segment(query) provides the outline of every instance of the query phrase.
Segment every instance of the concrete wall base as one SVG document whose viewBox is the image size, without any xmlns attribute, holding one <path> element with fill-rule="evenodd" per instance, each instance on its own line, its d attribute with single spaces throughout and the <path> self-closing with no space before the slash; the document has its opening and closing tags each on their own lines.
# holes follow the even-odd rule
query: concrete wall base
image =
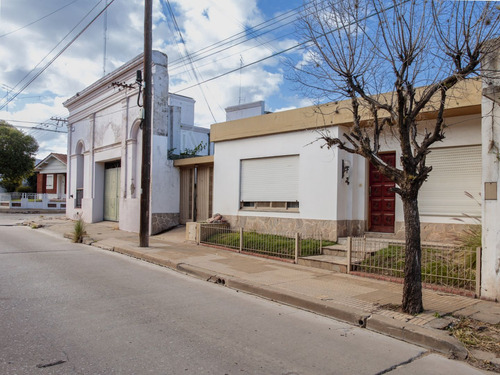
<svg viewBox="0 0 500 375">
<path fill-rule="evenodd" d="M 312 237 L 319 237 L 337 242 L 338 237 L 357 236 L 363 236 L 366 232 L 367 223 L 363 220 L 341 220 L 337 221 L 331 220 L 299 219 L 255 216 L 222 215 L 232 228 L 237 228 L 241 227 L 248 231 L 253 231 L 265 233 L 286 234 L 293 235 L 298 232 L 303 238 Z M 424 223 L 421 223 L 421 235 L 422 241 L 429 242 L 434 242 L 451 243 L 456 242 L 462 232 L 470 226 L 463 224 Z M 395 239 L 404 240 L 405 236 L 404 226 L 404 222 L 395 222 L 395 233 L 371 233 L 368 235 L 377 237 L 377 234 L 385 238 L 390 237 Z"/>
<path fill-rule="evenodd" d="M 153 213 L 151 217 L 151 235 L 157 234 L 175 226 L 179 225 L 179 213 Z"/>
<path fill-rule="evenodd" d="M 293 235 L 298 232 L 304 238 L 312 238 L 319 237 L 333 241 L 337 240 L 339 233 L 339 226 L 343 234 L 348 228 L 347 221 L 341 225 L 336 221 L 328 220 L 300 219 L 269 217 L 241 216 L 231 215 L 223 215 L 224 219 L 234 228 L 242 227 L 247 231 L 254 231 L 258 232 L 288 235 Z"/>
</svg>

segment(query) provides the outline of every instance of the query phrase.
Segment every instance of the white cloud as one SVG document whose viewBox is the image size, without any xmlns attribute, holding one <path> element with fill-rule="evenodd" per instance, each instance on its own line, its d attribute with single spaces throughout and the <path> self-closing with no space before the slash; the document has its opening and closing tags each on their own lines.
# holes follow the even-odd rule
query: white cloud
<svg viewBox="0 0 500 375">
<path fill-rule="evenodd" d="M 195 120 L 198 125 L 207 126 L 214 122 L 213 113 L 216 121 L 225 121 L 224 108 L 238 103 L 241 97 L 243 102 L 267 99 L 271 96 L 279 94 L 285 82 L 278 57 L 265 59 L 271 54 L 294 45 L 296 41 L 291 38 L 272 40 L 275 36 L 271 33 L 247 41 L 229 49 L 229 44 L 219 49 L 205 50 L 203 59 L 193 58 L 199 82 L 239 68 L 242 58 L 245 65 L 264 58 L 263 63 L 254 65 L 239 72 L 230 74 L 203 85 L 204 96 L 198 86 L 179 93 L 196 99 Z M 55 115 L 60 116 L 67 113 L 61 103 L 103 76 L 104 26 L 102 18 L 97 21 L 19 96 L 19 100 L 9 104 L 9 112 L 0 111 L 0 118 L 42 122 Z M 188 50 L 192 53 L 239 33 L 241 42 L 248 37 L 243 31 L 251 25 L 257 25 L 265 20 L 256 0 L 170 0 L 176 15 L 176 19 Z M 77 1 L 51 16 L 19 31 L 0 38 L 0 85 L 14 86 L 67 34 L 99 0 L 89 1 Z M 107 41 L 106 74 L 143 52 L 143 0 L 138 0 L 114 1 L 107 11 Z M 154 47 L 169 55 L 170 92 L 198 83 L 192 71 L 194 65 L 179 63 L 179 58 L 186 52 L 170 19 L 163 15 L 161 1 L 154 1 Z M 17 0 L 2 3 L 0 13 L 0 36 L 29 23 L 65 5 L 69 1 L 57 0 Z M 31 95 L 39 95 L 44 97 L 35 104 L 22 98 Z M 58 135 L 53 149 L 61 150 L 60 139 Z M 49 150 L 50 140 L 43 140 L 43 150 Z M 288 96 L 287 100 L 294 105 L 299 101 Z M 54 56 L 53 52 L 39 67 L 43 66 Z M 90 16 L 78 27 L 78 31 L 89 21 Z M 105 2 L 101 1 L 97 8 L 102 9 Z M 57 50 L 68 42 L 68 37 Z"/>
</svg>

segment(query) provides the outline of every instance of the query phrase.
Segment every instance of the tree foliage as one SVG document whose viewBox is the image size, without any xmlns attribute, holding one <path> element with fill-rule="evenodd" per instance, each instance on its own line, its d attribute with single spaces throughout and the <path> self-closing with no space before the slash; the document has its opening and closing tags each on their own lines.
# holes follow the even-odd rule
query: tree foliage
<svg viewBox="0 0 500 375">
<path fill-rule="evenodd" d="M 31 136 L 23 133 L 4 121 L 0 121 L 0 183 L 9 190 L 11 190 L 21 184 L 22 180 L 29 177 L 33 173 L 35 164 L 35 154 L 38 150 L 38 142 Z"/>
<path fill-rule="evenodd" d="M 493 2 L 390 0 L 312 0 L 300 18 L 299 30 L 308 42 L 302 63 L 295 66 L 293 78 L 308 96 L 315 95 L 320 101 L 346 99 L 350 101 L 353 125 L 340 137 L 331 136 L 327 129 L 320 133 L 320 138 L 327 147 L 337 147 L 347 152 L 364 157 L 382 174 L 396 183 L 394 191 L 401 197 L 405 220 L 406 254 L 403 311 L 414 314 L 423 311 L 420 272 L 421 260 L 420 225 L 418 206 L 418 191 L 433 169 L 425 162 L 431 146 L 445 138 L 446 123 L 444 113 L 454 88 L 467 78 L 479 75 L 482 61 L 489 54 L 499 52 L 494 50 L 496 44 L 488 41 L 499 36 L 500 12 Z M 389 135 L 399 143 L 400 166 L 388 166 L 379 156 L 383 139 Z M 423 113 L 433 111 L 433 120 L 424 129 L 419 121 Z M 323 113 L 332 117 L 336 113 Z"/>
</svg>

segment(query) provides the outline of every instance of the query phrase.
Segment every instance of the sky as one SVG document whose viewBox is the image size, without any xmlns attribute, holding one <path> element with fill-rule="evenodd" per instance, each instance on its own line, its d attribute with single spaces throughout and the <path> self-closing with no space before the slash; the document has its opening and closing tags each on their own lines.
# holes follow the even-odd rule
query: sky
<svg viewBox="0 0 500 375">
<path fill-rule="evenodd" d="M 153 0 L 153 48 L 167 54 L 169 59 L 170 92 L 195 98 L 195 125 L 208 127 L 213 123 L 226 121 L 224 107 L 261 100 L 266 101 L 266 110 L 273 112 L 311 105 L 312 101 L 301 96 L 286 78 L 284 59 L 300 60 L 302 51 L 296 49 L 268 58 L 299 43 L 293 24 L 303 0 Z M 0 0 L 0 118 L 16 126 L 42 127 L 63 132 L 67 130 L 64 124 L 50 118 L 65 118 L 69 115 L 62 102 L 141 53 L 143 49 L 144 0 Z M 66 153 L 66 134 L 23 128 L 37 139 L 40 147 L 36 158 L 43 158 L 51 152 Z M 108 3 L 109 7 L 74 42 L 70 43 Z M 232 70 L 237 71 L 211 80 Z M 201 85 L 197 83 L 210 80 Z M 7 103 L 16 94 L 15 99 Z"/>
</svg>

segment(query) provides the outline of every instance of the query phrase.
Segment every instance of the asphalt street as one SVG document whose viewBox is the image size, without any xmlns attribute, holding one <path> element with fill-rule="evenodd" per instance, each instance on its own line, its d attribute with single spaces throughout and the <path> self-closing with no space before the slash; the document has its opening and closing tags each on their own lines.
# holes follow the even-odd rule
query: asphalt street
<svg viewBox="0 0 500 375">
<path fill-rule="evenodd" d="M 70 242 L 26 227 L 13 226 L 17 217 L 4 218 L 0 219 L 0 374 L 306 374 L 380 374 L 387 373 L 422 374 L 467 374 L 482 373 L 465 364 L 430 353 L 425 349 L 334 320 L 186 276 L 177 272 L 117 254 Z"/>
</svg>

